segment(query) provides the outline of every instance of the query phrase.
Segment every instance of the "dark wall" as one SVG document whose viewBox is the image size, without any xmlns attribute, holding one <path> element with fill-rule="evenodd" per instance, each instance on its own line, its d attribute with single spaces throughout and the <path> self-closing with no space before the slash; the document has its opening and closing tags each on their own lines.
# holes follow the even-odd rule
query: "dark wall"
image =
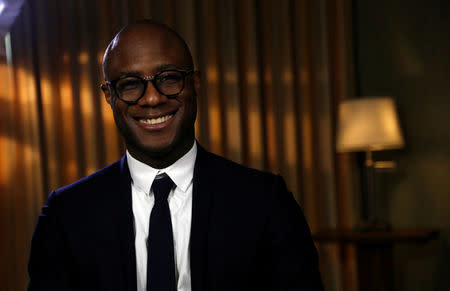
<svg viewBox="0 0 450 291">
<path fill-rule="evenodd" d="M 406 147 L 401 150 L 378 154 L 378 158 L 395 159 L 398 165 L 396 169 L 388 172 L 377 172 L 377 194 L 380 199 L 379 214 L 391 222 L 394 228 L 438 228 L 441 232 L 440 239 L 423 244 L 402 244 L 395 247 L 396 290 L 420 291 L 425 290 L 450 290 L 450 1 L 446 0 L 394 0 L 367 0 L 365 1 L 354 1 L 357 93 L 361 96 L 393 96 L 397 102 L 400 120 L 405 134 Z"/>
</svg>

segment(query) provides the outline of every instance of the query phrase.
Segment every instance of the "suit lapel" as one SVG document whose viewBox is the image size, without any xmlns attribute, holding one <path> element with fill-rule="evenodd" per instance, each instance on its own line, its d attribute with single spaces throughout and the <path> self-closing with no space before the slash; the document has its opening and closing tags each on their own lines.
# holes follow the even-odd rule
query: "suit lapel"
<svg viewBox="0 0 450 291">
<path fill-rule="evenodd" d="M 116 224 L 118 228 L 118 231 L 121 248 L 121 259 L 125 283 L 128 291 L 135 291 L 137 287 L 136 276 L 136 260 L 134 238 L 135 238 L 134 231 L 134 219 L 132 210 L 131 191 L 131 177 L 125 155 L 120 161 L 120 174 L 119 183 L 116 208 Z"/>
<path fill-rule="evenodd" d="M 190 249 L 191 282 L 193 291 L 206 291 L 207 268 L 208 256 L 207 258 L 208 242 L 208 230 L 210 223 L 210 214 L 212 198 L 211 172 L 207 165 L 207 153 L 202 147 L 198 146 L 197 156 L 194 169 L 193 186 L 192 219 L 191 226 Z"/>
</svg>

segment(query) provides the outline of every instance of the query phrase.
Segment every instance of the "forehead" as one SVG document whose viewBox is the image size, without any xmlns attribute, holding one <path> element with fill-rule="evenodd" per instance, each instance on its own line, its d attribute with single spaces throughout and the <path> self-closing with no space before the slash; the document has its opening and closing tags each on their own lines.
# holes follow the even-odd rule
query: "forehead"
<svg viewBox="0 0 450 291">
<path fill-rule="evenodd" d="M 119 34 L 112 42 L 105 58 L 105 74 L 109 79 L 116 78 L 122 74 L 132 72 L 142 74 L 153 74 L 163 67 L 167 67 L 188 68 L 192 67 L 192 61 L 189 53 L 183 42 L 177 36 L 171 32 L 163 29 L 151 27 L 139 27 L 130 29 Z"/>
</svg>

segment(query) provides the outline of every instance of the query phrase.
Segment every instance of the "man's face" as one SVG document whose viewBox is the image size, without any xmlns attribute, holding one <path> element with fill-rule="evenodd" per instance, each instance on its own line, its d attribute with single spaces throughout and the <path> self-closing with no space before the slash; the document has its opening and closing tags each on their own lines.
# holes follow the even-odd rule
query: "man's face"
<svg viewBox="0 0 450 291">
<path fill-rule="evenodd" d="M 186 76 L 184 88 L 179 95 L 170 98 L 158 92 L 150 81 L 148 82 L 146 90 L 142 98 L 136 104 L 128 105 L 116 96 L 114 90 L 105 90 L 105 96 L 113 111 L 115 121 L 126 142 L 128 150 L 133 154 L 153 158 L 163 158 L 168 155 L 184 154 L 186 148 L 190 148 L 194 139 L 194 124 L 196 116 L 196 91 L 199 85 L 199 75 L 195 73 Z M 104 68 L 105 80 L 112 81 L 127 75 L 132 75 L 141 77 L 153 75 L 168 69 L 177 69 L 188 70 L 192 69 L 192 62 L 182 43 L 174 35 L 158 28 L 147 27 L 133 29 L 122 34 L 113 48 L 109 53 L 108 60 Z"/>
</svg>

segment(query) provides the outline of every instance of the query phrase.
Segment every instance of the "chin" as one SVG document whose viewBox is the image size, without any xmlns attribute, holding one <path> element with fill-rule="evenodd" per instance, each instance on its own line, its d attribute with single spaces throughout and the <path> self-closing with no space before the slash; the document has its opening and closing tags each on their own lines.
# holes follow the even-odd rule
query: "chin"
<svg viewBox="0 0 450 291">
<path fill-rule="evenodd" d="M 139 152 L 148 156 L 158 157 L 166 155 L 173 151 L 175 147 L 173 143 L 173 142 L 168 141 L 166 142 L 162 142 L 154 143 L 156 142 L 148 143 L 139 143 L 135 146 L 131 146 Z"/>
</svg>

